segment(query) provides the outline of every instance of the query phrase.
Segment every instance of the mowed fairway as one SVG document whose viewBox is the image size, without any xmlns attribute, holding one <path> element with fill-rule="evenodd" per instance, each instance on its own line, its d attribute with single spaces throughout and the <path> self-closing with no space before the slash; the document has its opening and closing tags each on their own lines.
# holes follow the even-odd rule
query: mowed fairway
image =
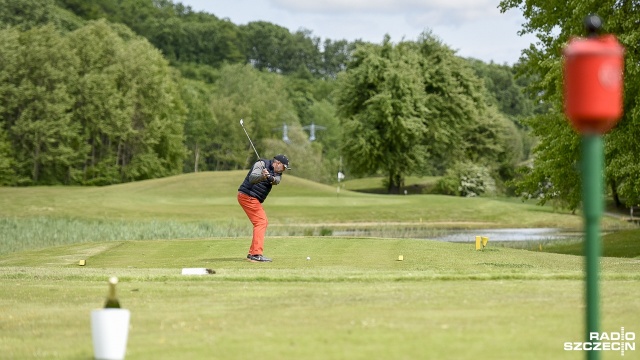
<svg viewBox="0 0 640 360">
<path fill-rule="evenodd" d="M 584 286 L 582 257 L 489 246 L 480 252 L 471 245 L 415 239 L 326 236 L 272 236 L 267 239 L 265 255 L 275 258 L 273 263 L 257 264 L 244 261 L 249 242 L 246 234 L 231 237 L 183 238 L 156 240 L 110 240 L 90 239 L 73 243 L 46 237 L 22 251 L 6 251 L 0 258 L 0 359 L 89 359 L 93 356 L 89 316 L 91 310 L 103 306 L 108 276 L 118 276 L 120 301 L 132 314 L 126 359 L 584 359 L 584 351 L 563 351 L 563 343 L 584 341 Z M 43 216 L 79 219 L 97 227 L 110 221 L 155 221 L 160 228 L 164 221 L 187 223 L 209 221 L 249 225 L 235 201 L 236 184 L 245 172 L 228 172 L 220 174 L 206 173 L 103 188 L 58 188 L 0 189 L 1 217 L 23 219 Z M 488 199 L 461 199 L 432 196 L 390 196 L 341 193 L 337 197 L 334 189 L 289 176 L 265 204 L 273 227 L 330 227 L 336 224 L 385 223 L 431 226 L 453 223 L 465 228 L 470 223 L 480 227 L 543 226 L 580 227 L 579 216 L 514 202 Z M 640 332 L 640 258 L 601 258 L 601 330 Z M 216 275 L 182 276 L 182 267 L 205 267 L 215 269 Z M 621 359 L 620 351 L 603 351 L 601 359 Z M 626 352 L 624 358 L 638 358 L 639 350 Z M 616 227 L 615 220 L 605 219 L 605 226 Z M 87 266 L 78 266 L 78 260 L 86 260 Z"/>
</svg>

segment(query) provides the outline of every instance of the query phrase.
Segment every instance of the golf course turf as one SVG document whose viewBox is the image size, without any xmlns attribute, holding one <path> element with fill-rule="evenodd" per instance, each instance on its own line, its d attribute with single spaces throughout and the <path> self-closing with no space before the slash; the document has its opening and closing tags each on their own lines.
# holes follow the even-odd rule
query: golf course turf
<svg viewBox="0 0 640 360">
<path fill-rule="evenodd" d="M 337 197 L 335 188 L 288 176 L 264 205 L 270 220 L 265 255 L 275 259 L 271 264 L 246 262 L 251 226 L 233 196 L 244 171 L 194 174 L 101 188 L 38 187 L 34 188 L 0 188 L 0 227 L 4 235 L 0 249 L 0 359 L 90 359 L 93 355 L 89 317 L 91 310 L 104 306 L 108 277 L 117 275 L 119 302 L 132 312 L 126 359 L 584 359 L 585 351 L 565 351 L 563 343 L 585 341 L 583 256 L 532 251 L 496 246 L 490 241 L 485 249 L 476 251 L 473 243 L 452 243 L 405 237 L 367 237 L 319 236 L 319 228 L 333 230 L 368 224 L 421 227 L 486 227 L 554 227 L 580 229 L 580 216 L 544 207 L 498 199 L 468 199 L 429 195 L 391 196 L 342 192 Z M 600 259 L 601 331 L 640 332 L 640 258 L 604 257 Z M 602 351 L 601 359 L 638 358 L 638 351 Z M 181 276 L 181 268 L 211 267 L 216 274 Z M 615 218 L 602 219 L 604 229 L 629 228 Z M 153 237 L 140 235 L 154 231 Z"/>
</svg>

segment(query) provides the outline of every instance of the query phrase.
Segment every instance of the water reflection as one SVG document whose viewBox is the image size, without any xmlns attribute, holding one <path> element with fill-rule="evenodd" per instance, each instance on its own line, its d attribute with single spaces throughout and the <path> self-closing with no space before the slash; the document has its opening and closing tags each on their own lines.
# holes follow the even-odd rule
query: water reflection
<svg viewBox="0 0 640 360">
<path fill-rule="evenodd" d="M 483 236 L 488 237 L 490 241 L 543 241 L 554 240 L 577 239 L 581 238 L 583 233 L 579 232 L 554 228 L 502 228 L 500 229 L 459 230 L 444 230 L 439 234 L 429 237 L 430 239 L 451 242 L 475 242 L 475 236 Z"/>
<path fill-rule="evenodd" d="M 434 240 L 450 242 L 475 242 L 475 236 L 482 236 L 488 237 L 490 241 L 495 242 L 543 241 L 560 240 L 570 240 L 581 239 L 583 235 L 582 231 L 554 228 L 511 228 L 489 229 L 443 229 L 403 227 L 380 227 L 378 228 L 357 228 L 336 230 L 331 233 L 335 236 L 364 236 L 402 238 L 414 238 Z"/>
</svg>

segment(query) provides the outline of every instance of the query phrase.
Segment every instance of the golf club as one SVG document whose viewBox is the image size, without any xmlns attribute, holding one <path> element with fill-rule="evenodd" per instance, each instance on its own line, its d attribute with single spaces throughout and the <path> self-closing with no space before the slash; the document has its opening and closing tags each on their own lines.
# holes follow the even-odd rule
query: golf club
<svg viewBox="0 0 640 360">
<path fill-rule="evenodd" d="M 243 119 L 240 119 L 240 124 L 242 127 L 246 135 L 249 140 L 251 145 L 255 152 L 259 160 L 260 158 L 260 157 L 247 132 L 243 124 Z"/>
</svg>

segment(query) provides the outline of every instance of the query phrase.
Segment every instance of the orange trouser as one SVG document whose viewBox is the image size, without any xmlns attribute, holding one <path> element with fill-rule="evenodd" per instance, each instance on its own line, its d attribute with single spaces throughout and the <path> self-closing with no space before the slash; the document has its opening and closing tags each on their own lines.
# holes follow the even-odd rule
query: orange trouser
<svg viewBox="0 0 640 360">
<path fill-rule="evenodd" d="M 254 255 L 263 254 L 264 240 L 268 222 L 266 214 L 259 200 L 238 191 L 238 201 L 253 225 L 253 234 L 251 246 L 249 250 L 249 255 Z"/>
</svg>

